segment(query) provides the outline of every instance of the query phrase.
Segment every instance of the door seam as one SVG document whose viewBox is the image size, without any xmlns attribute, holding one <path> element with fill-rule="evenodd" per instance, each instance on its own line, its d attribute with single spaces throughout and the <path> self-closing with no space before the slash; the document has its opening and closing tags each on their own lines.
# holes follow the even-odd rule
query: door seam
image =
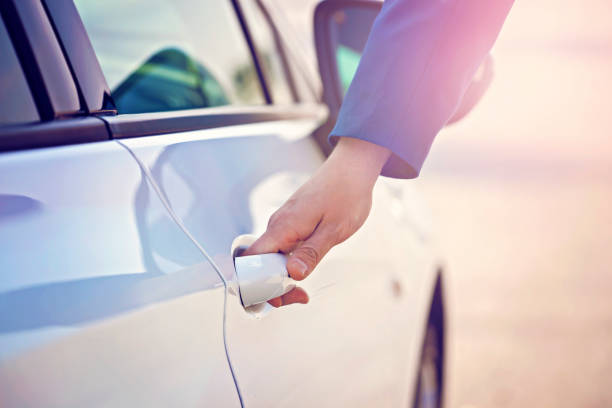
<svg viewBox="0 0 612 408">
<path fill-rule="evenodd" d="M 213 268 L 223 283 L 224 289 L 223 314 L 222 321 L 222 331 L 224 347 L 226 358 L 241 407 L 244 408 L 244 404 L 241 391 L 238 382 L 230 356 L 226 332 L 227 312 L 227 304 L 229 288 L 229 284 L 212 258 L 207 252 L 192 235 L 172 208 L 170 203 L 165 195 L 159 186 L 155 181 L 147 166 L 141 161 L 131 149 L 119 140 L 113 140 L 125 149 L 134 159 L 149 182 L 171 218 L 182 231 L 204 256 L 209 263 Z"/>
</svg>

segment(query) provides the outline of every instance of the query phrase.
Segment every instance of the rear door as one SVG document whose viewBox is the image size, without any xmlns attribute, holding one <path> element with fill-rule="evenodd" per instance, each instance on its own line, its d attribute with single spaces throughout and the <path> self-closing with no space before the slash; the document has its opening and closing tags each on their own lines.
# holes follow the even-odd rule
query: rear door
<svg viewBox="0 0 612 408">
<path fill-rule="evenodd" d="M 228 282 L 236 283 L 231 250 L 233 241 L 241 235 L 263 233 L 269 216 L 323 163 L 324 156 L 311 133 L 326 119 L 326 108 L 316 103 L 304 103 L 292 82 L 273 30 L 254 1 L 144 1 L 100 3 L 76 1 L 120 114 L 104 118 L 113 136 L 129 149 L 152 178 L 184 227 L 207 253 Z M 370 406 L 401 401 L 411 384 L 406 384 L 407 351 L 414 337 L 406 334 L 406 328 L 414 325 L 416 313 L 407 303 L 417 286 L 398 291 L 402 264 L 397 262 L 398 248 L 411 248 L 411 240 L 396 243 L 389 228 L 389 202 L 382 203 L 356 238 L 329 254 L 313 276 L 303 283 L 312 296 L 312 304 L 265 311 L 255 315 L 243 309 L 234 289 L 226 305 L 227 330 L 226 341 L 246 406 Z"/>
<path fill-rule="evenodd" d="M 72 4 L 60 1 L 46 6 L 35 0 L 19 0 L 0 3 L 0 79 L 3 91 L 0 95 L 0 228 L 0 407 L 190 406 L 240 406 L 226 358 L 223 335 L 224 283 L 196 246 L 173 219 L 151 183 L 125 146 L 110 140 L 106 124 L 98 116 L 111 110 L 103 83 L 75 84 L 72 76 L 82 72 L 96 72 L 100 67 L 67 64 L 61 48 L 68 49 L 71 43 L 59 43 L 47 14 L 57 5 L 66 13 Z M 73 42 L 87 37 L 78 25 L 60 26 L 70 31 Z"/>
</svg>

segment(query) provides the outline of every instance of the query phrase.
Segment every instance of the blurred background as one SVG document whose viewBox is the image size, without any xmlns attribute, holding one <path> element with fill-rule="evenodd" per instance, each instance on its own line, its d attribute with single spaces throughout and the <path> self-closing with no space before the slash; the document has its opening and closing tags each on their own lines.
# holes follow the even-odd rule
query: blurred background
<svg viewBox="0 0 612 408">
<path fill-rule="evenodd" d="M 532 0 L 516 2 L 494 49 L 495 79 L 483 100 L 466 119 L 442 131 L 434 145 L 421 177 L 415 181 L 430 205 L 442 249 L 447 258 L 448 295 L 450 335 L 446 402 L 448 407 L 612 407 L 612 244 L 612 116 L 610 112 L 612 89 L 612 2 L 608 0 Z M 295 25 L 312 26 L 313 1 L 268 0 Z M 307 53 L 309 39 L 304 39 Z"/>
</svg>

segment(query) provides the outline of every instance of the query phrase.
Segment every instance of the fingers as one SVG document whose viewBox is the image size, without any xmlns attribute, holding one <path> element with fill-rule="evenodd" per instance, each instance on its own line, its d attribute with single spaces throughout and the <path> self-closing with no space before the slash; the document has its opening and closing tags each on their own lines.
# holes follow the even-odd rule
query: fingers
<svg viewBox="0 0 612 408">
<path fill-rule="evenodd" d="M 304 208 L 302 204 L 290 199 L 278 210 L 270 217 L 266 232 L 249 247 L 244 253 L 244 255 L 252 255 L 256 254 L 281 252 L 288 253 L 296 247 L 298 243 L 311 235 L 321 218 L 320 212 L 313 210 L 312 206 Z"/>
<path fill-rule="evenodd" d="M 299 237 L 287 230 L 283 230 L 279 228 L 270 228 L 248 248 L 243 252 L 242 256 L 279 252 L 288 253 L 296 246 L 299 241 Z"/>
<path fill-rule="evenodd" d="M 295 287 L 295 288 L 283 295 L 279 297 L 269 300 L 268 303 L 275 307 L 285 306 L 290 304 L 299 303 L 304 304 L 308 303 L 309 299 L 308 295 L 305 290 L 299 287 Z"/>
<path fill-rule="evenodd" d="M 301 280 L 308 276 L 314 269 L 320 261 L 334 245 L 338 243 L 336 230 L 333 225 L 321 223 L 317 228 L 312 235 L 292 252 L 287 263 L 287 270 L 292 279 Z"/>
</svg>

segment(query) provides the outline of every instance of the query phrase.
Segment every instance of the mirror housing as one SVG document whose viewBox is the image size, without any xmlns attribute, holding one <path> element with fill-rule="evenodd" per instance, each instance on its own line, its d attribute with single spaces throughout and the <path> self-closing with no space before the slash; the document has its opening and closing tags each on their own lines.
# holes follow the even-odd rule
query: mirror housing
<svg viewBox="0 0 612 408">
<path fill-rule="evenodd" d="M 319 70 L 323 86 L 323 100 L 327 105 L 330 111 L 330 117 L 324 129 L 329 133 L 335 124 L 344 95 L 354 74 L 372 26 L 382 7 L 382 1 L 374 0 L 324 0 L 317 5 L 314 16 L 314 25 L 315 41 Z M 480 100 L 488 88 L 493 78 L 493 63 L 490 54 L 482 64 L 463 97 L 460 105 L 446 125 L 453 124 L 466 116 Z"/>
</svg>

